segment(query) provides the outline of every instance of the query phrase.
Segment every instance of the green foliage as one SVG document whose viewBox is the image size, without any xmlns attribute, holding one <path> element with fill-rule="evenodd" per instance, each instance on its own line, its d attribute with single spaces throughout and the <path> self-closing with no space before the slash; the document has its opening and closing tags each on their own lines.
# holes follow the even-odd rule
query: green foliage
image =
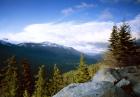
<svg viewBox="0 0 140 97">
<path fill-rule="evenodd" d="M 117 26 L 113 26 L 112 33 L 111 34 L 110 41 L 109 39 L 110 43 L 109 50 L 113 52 L 114 54 L 117 48 L 117 45 L 119 37 L 118 34 L 118 30 Z"/>
<path fill-rule="evenodd" d="M 73 70 L 65 73 L 63 74 L 63 78 L 65 85 L 64 83 L 65 86 L 72 83 L 78 83 L 85 82 L 91 79 L 91 77 L 93 77 L 98 70 L 99 70 L 102 65 L 103 67 L 103 64 L 99 63 L 87 66 L 85 64 L 83 55 L 81 55 L 80 62 L 79 66 L 77 70 Z"/>
<path fill-rule="evenodd" d="M 63 77 L 59 69 L 55 64 L 54 66 L 52 78 L 50 81 L 49 86 L 49 93 L 51 96 L 58 92 L 58 91 L 64 87 L 63 78 Z"/>
<path fill-rule="evenodd" d="M 71 70 L 71 71 L 64 73 L 63 76 L 64 86 L 66 86 L 72 83 L 76 83 L 76 79 L 75 81 L 76 77 L 75 79 L 77 72 L 77 70 Z"/>
<path fill-rule="evenodd" d="M 39 69 L 38 73 L 36 77 L 35 88 L 33 95 L 32 96 L 32 92 L 30 92 L 30 90 L 34 84 L 32 81 L 32 77 L 29 65 L 27 61 L 25 59 L 22 63 L 23 69 L 22 75 L 23 73 L 22 80 L 23 78 L 22 83 L 24 87 L 21 89 L 23 89 L 21 94 L 21 91 L 19 94 L 19 84 L 17 74 L 20 72 L 17 72 L 16 62 L 15 57 L 12 57 L 6 61 L 8 65 L 6 69 L 6 72 L 1 76 L 2 80 L 1 82 L 3 83 L 0 91 L 1 95 L 1 97 L 37 97 L 51 97 L 64 87 L 69 84 L 72 83 L 81 82 L 85 82 L 89 80 L 94 74 L 91 73 L 95 73 L 97 70 L 98 69 L 97 66 L 92 66 L 89 67 L 85 65 L 84 57 L 82 56 L 81 55 L 79 67 L 77 70 L 73 70 L 62 75 L 60 70 L 59 69 L 55 64 L 54 66 L 53 73 L 51 78 L 47 83 L 46 71 L 44 66 L 41 66 Z M 93 68 L 94 67 L 94 69 L 90 69 Z M 19 95 L 20 94 L 22 95 Z"/>
<path fill-rule="evenodd" d="M 7 86 L 5 90 L 6 96 L 9 97 L 16 97 L 18 87 L 17 82 L 17 72 L 14 70 L 13 69 L 10 65 L 7 70 L 5 79 L 6 85 Z"/>
<path fill-rule="evenodd" d="M 88 69 L 86 65 L 85 64 L 84 57 L 85 56 L 81 55 L 80 60 L 80 65 L 79 63 L 78 71 L 76 75 L 76 82 L 81 83 L 85 82 L 91 79 L 91 77 L 89 75 Z"/>
<path fill-rule="evenodd" d="M 66 86 L 72 83 L 76 83 L 77 81 L 77 74 L 79 73 L 78 69 L 76 70 L 72 70 L 63 74 L 64 85 Z M 100 68 L 100 67 L 104 65 L 105 64 L 99 63 L 95 64 L 92 64 L 88 66 L 87 65 L 89 76 L 92 77 L 93 77 Z"/>
<path fill-rule="evenodd" d="M 109 51 L 105 53 L 104 58 L 104 63 L 105 61 L 108 65 L 112 64 L 110 65 L 115 66 L 119 63 L 116 61 L 116 56 L 115 56 L 118 52 L 118 47 L 119 35 L 117 26 L 113 26 L 113 27 L 110 39 L 109 42 L 110 40 Z"/>
<path fill-rule="evenodd" d="M 39 69 L 37 77 L 36 85 L 35 86 L 35 91 L 33 97 L 46 97 L 47 93 L 46 95 L 46 76 L 45 67 L 43 64 Z"/>
<path fill-rule="evenodd" d="M 93 64 L 88 66 L 89 73 L 90 77 L 93 77 L 95 75 L 102 65 L 101 63 L 96 63 L 98 64 Z"/>
<path fill-rule="evenodd" d="M 3 92 L 4 93 L 0 95 L 3 97 L 17 97 L 18 95 L 19 83 L 18 82 L 17 69 L 15 65 L 16 63 L 15 57 L 11 56 L 13 57 L 10 57 L 7 61 L 8 66 L 7 67 L 5 72 L 4 77 L 2 80 L 3 86 L 2 85 Z"/>
<path fill-rule="evenodd" d="M 135 63 L 134 60 L 136 57 L 137 56 L 136 49 L 135 39 L 133 39 L 130 33 L 131 32 L 130 30 L 130 26 L 125 23 L 123 23 L 121 27 L 118 30 L 116 26 L 114 26 L 112 31 L 110 41 L 109 39 L 110 43 L 110 48 L 109 48 L 111 56 L 114 62 L 113 65 L 118 66 L 126 66 L 131 65 Z"/>
<path fill-rule="evenodd" d="M 120 28 L 119 36 L 118 45 L 118 49 L 117 60 L 120 60 L 118 62 L 120 63 L 117 63 L 123 66 L 124 64 L 124 66 L 129 64 L 131 60 L 132 57 L 132 60 L 134 56 L 132 55 L 135 54 L 136 48 L 135 50 L 134 38 L 133 40 L 130 33 L 130 29 L 129 25 L 123 24 Z M 130 65 L 132 65 L 131 63 Z"/>
<path fill-rule="evenodd" d="M 55 64 L 54 66 L 53 73 L 49 80 L 49 78 L 46 77 L 45 67 L 43 66 L 40 67 L 38 73 L 36 77 L 35 86 L 35 90 L 33 91 L 32 88 L 32 87 L 34 84 L 32 81 L 32 79 L 33 75 L 31 75 L 31 71 L 28 62 L 25 60 L 21 62 L 22 66 L 23 72 L 20 72 L 20 73 L 24 75 L 21 76 L 22 80 L 18 80 L 18 76 L 19 72 L 16 71 L 18 71 L 19 67 L 18 68 L 16 67 L 17 63 L 15 57 L 12 57 L 8 59 L 5 63 L 8 64 L 8 65 L 3 73 L 1 71 L 1 75 L 0 78 L 3 80 L 0 80 L 0 82 L 2 82 L 0 89 L 1 97 L 38 97 L 51 97 L 64 87 L 69 84 L 71 83 L 75 83 L 79 81 L 80 82 L 85 82 L 89 80 L 92 76 L 91 72 L 92 73 L 95 73 L 96 69 L 98 69 L 94 67 L 95 69 L 90 69 L 93 68 L 93 67 L 89 67 L 85 65 L 84 57 L 82 56 L 81 55 L 79 67 L 77 70 L 73 70 L 62 75 L 60 70 L 59 69 Z M 19 88 L 20 86 L 19 81 L 21 81 L 23 87 L 24 88 Z M 23 91 L 21 93 L 20 89 Z M 32 95 L 32 90 L 33 92 L 33 94 Z"/>
</svg>

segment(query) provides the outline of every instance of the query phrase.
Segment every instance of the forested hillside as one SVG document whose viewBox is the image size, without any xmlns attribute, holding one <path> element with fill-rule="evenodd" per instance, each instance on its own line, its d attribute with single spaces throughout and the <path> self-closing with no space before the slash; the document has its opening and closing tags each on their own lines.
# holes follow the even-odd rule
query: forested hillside
<svg viewBox="0 0 140 97">
<path fill-rule="evenodd" d="M 70 47 L 67 47 L 52 43 L 47 42 L 39 43 L 28 43 L 12 44 L 8 42 L 4 41 L 1 40 L 0 43 L 0 64 L 1 62 L 0 67 L 1 67 L 5 60 L 10 57 L 13 56 L 15 56 L 17 60 L 18 63 L 18 60 L 20 65 L 20 61 L 24 60 L 22 59 L 27 59 L 31 65 L 31 68 L 36 71 L 39 65 L 39 64 L 43 64 L 47 67 L 47 71 L 48 70 L 52 69 L 54 64 L 56 64 L 61 68 L 63 72 L 66 71 L 76 68 L 78 65 L 81 52 L 78 51 Z M 88 64 L 95 63 L 98 61 L 92 56 L 86 55 L 85 54 L 85 59 L 86 59 Z"/>
</svg>

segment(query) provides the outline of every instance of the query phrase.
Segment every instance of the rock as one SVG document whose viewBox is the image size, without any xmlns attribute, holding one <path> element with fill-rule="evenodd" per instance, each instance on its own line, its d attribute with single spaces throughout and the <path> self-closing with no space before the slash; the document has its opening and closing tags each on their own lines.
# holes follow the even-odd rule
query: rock
<svg viewBox="0 0 140 97">
<path fill-rule="evenodd" d="M 118 80 L 121 79 L 119 72 L 117 70 L 110 68 L 107 68 L 103 69 L 98 72 L 97 73 L 93 78 L 92 81 L 96 82 L 103 81 L 107 81 L 113 83 L 113 82 Z"/>
<path fill-rule="evenodd" d="M 123 78 L 123 79 L 119 81 L 116 85 L 118 87 L 122 87 L 130 84 L 130 81 Z"/>
<path fill-rule="evenodd" d="M 99 96 L 102 97 L 132 97 L 130 95 L 126 94 L 123 90 L 119 88 L 114 86 L 115 87 L 110 88 L 107 92 L 105 92 L 103 96 Z"/>
<path fill-rule="evenodd" d="M 139 97 L 140 95 L 140 83 L 136 80 L 137 83 L 133 84 L 136 85 L 133 87 L 130 79 L 134 78 L 133 75 L 131 76 L 130 71 L 128 74 L 128 70 L 124 70 L 127 68 L 122 69 L 118 69 L 106 68 L 102 70 L 101 70 L 95 75 L 91 81 L 84 83 L 71 84 L 61 90 L 55 95 L 52 97 Z M 135 95 L 136 93 L 137 95 L 137 96 Z"/>
<path fill-rule="evenodd" d="M 77 84 L 72 84 L 63 89 L 55 95 L 52 97 L 130 97 L 124 93 L 122 89 L 115 86 L 112 83 L 108 82 L 102 81 L 100 82 L 92 82 Z M 116 96 L 120 94 L 121 94 L 120 96 Z M 109 95 L 111 96 L 108 96 Z"/>
<path fill-rule="evenodd" d="M 138 94 L 140 97 L 140 83 L 136 84 L 133 88 L 133 89 L 137 96 Z"/>
</svg>

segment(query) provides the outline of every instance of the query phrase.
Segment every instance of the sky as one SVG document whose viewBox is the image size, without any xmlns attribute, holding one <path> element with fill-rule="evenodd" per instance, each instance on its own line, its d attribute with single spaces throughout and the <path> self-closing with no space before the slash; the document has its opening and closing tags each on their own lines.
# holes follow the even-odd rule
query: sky
<svg viewBox="0 0 140 97">
<path fill-rule="evenodd" d="M 140 38 L 140 0 L 0 0 L 0 39 L 5 39 L 11 42 L 17 43 L 26 42 L 35 42 L 37 43 L 46 41 L 59 44 L 62 45 L 72 47 L 80 51 L 87 53 L 99 53 L 105 50 L 107 45 L 106 44 L 108 41 L 112 28 L 113 25 L 120 25 L 121 22 L 125 20 L 126 22 L 130 24 L 133 37 Z"/>
</svg>

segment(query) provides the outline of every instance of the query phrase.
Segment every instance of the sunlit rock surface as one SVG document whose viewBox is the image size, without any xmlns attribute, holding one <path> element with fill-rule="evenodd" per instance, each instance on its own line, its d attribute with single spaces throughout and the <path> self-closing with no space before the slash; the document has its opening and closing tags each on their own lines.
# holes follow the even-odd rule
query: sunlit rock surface
<svg viewBox="0 0 140 97">
<path fill-rule="evenodd" d="M 117 69 L 118 70 L 114 69 L 108 68 L 101 70 L 93 77 L 91 81 L 84 83 L 75 84 L 71 84 L 64 88 L 55 95 L 52 97 L 139 97 L 140 95 L 140 82 L 139 84 L 140 73 L 138 68 L 130 67 L 129 68 Z"/>
</svg>

